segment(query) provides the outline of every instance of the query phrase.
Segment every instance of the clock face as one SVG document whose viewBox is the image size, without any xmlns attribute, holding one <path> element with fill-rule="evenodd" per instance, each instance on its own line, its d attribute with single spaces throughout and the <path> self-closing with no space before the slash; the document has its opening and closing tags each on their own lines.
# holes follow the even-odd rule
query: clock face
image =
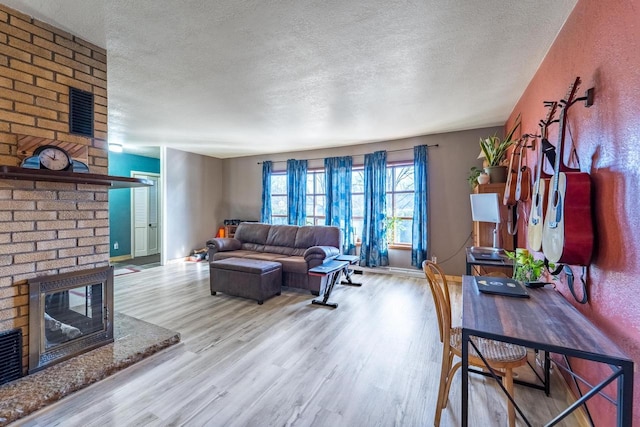
<svg viewBox="0 0 640 427">
<path fill-rule="evenodd" d="M 57 147 L 53 146 L 48 146 L 39 151 L 38 156 L 42 167 L 51 170 L 60 171 L 68 169 L 71 164 L 71 159 L 69 155 L 63 150 Z"/>
</svg>

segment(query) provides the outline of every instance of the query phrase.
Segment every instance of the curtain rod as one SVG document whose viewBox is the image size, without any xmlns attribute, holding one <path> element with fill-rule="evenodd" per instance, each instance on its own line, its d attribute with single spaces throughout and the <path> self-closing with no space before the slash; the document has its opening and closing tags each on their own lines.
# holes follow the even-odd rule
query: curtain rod
<svg viewBox="0 0 640 427">
<path fill-rule="evenodd" d="M 413 146 L 412 148 L 399 149 L 395 150 L 383 150 L 387 152 L 387 153 L 396 152 L 406 151 L 413 150 Z M 439 147 L 439 144 L 433 144 L 429 145 L 426 145 L 427 148 L 434 147 Z M 324 160 L 324 156 L 323 158 L 316 158 L 304 159 L 307 160 Z M 287 162 L 285 161 L 287 160 L 282 160 L 278 161 L 273 161 L 273 163 Z M 357 154 L 359 155 L 354 155 L 357 156 L 363 156 L 366 154 Z M 257 162 L 257 164 L 261 164 L 264 162 Z"/>
</svg>

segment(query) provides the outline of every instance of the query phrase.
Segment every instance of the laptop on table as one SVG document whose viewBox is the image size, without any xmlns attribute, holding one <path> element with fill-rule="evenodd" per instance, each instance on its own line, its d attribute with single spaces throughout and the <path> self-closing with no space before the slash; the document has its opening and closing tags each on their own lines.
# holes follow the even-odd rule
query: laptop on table
<svg viewBox="0 0 640 427">
<path fill-rule="evenodd" d="M 526 298 L 530 297 L 522 282 L 510 278 L 483 276 L 475 276 L 475 284 L 479 291 L 483 293 L 501 295 L 515 297 Z"/>
</svg>

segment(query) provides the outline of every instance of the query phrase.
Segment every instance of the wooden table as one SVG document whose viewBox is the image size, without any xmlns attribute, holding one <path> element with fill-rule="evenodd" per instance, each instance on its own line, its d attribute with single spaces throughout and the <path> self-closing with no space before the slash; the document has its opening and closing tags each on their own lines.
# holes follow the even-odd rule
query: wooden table
<svg viewBox="0 0 640 427">
<path fill-rule="evenodd" d="M 632 418 L 633 392 L 633 362 L 621 349 L 557 292 L 550 287 L 529 290 L 530 298 L 515 298 L 503 296 L 482 294 L 477 289 L 473 276 L 465 275 L 463 280 L 462 349 L 462 426 L 468 426 L 468 354 L 471 336 L 483 337 L 592 361 L 608 364 L 612 370 L 612 374 L 594 387 L 555 418 L 547 425 L 554 425 L 609 384 L 617 380 L 617 426 L 631 426 Z M 531 425 L 519 407 L 509 396 L 518 412 L 527 425 Z"/>
<path fill-rule="evenodd" d="M 312 304 L 327 306 L 334 308 L 338 307 L 338 303 L 329 302 L 328 300 L 333 289 L 343 270 L 348 267 L 349 263 L 348 261 L 343 261 L 331 260 L 308 270 L 308 274 L 314 276 L 328 277 L 322 300 L 318 299 L 312 300 Z"/>
</svg>

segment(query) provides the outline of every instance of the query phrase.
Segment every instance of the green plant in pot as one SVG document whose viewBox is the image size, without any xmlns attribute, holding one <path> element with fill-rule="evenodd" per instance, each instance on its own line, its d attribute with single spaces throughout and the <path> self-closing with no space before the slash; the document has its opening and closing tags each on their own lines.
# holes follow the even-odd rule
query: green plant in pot
<svg viewBox="0 0 640 427">
<path fill-rule="evenodd" d="M 478 184 L 478 178 L 480 174 L 484 172 L 483 169 L 474 166 L 470 168 L 469 174 L 467 180 L 469 185 L 472 191 Z"/>
<path fill-rule="evenodd" d="M 542 274 L 544 267 L 544 260 L 535 259 L 531 253 L 527 249 L 521 248 L 517 248 L 515 252 L 505 251 L 505 255 L 514 261 L 514 268 L 513 279 L 525 282 L 535 282 L 539 280 Z M 550 264 L 550 269 L 555 267 L 551 264 Z"/>
<path fill-rule="evenodd" d="M 506 182 L 506 167 L 504 166 L 509 148 L 517 142 L 513 138 L 515 133 L 521 125 L 521 117 L 519 113 L 512 128 L 507 134 L 505 138 L 501 140 L 497 135 L 490 136 L 485 138 L 481 138 L 479 143 L 481 150 L 479 158 L 484 158 L 485 164 L 485 170 L 491 177 L 491 182 Z M 496 168 L 501 168 L 501 172 L 496 172 Z"/>
</svg>

